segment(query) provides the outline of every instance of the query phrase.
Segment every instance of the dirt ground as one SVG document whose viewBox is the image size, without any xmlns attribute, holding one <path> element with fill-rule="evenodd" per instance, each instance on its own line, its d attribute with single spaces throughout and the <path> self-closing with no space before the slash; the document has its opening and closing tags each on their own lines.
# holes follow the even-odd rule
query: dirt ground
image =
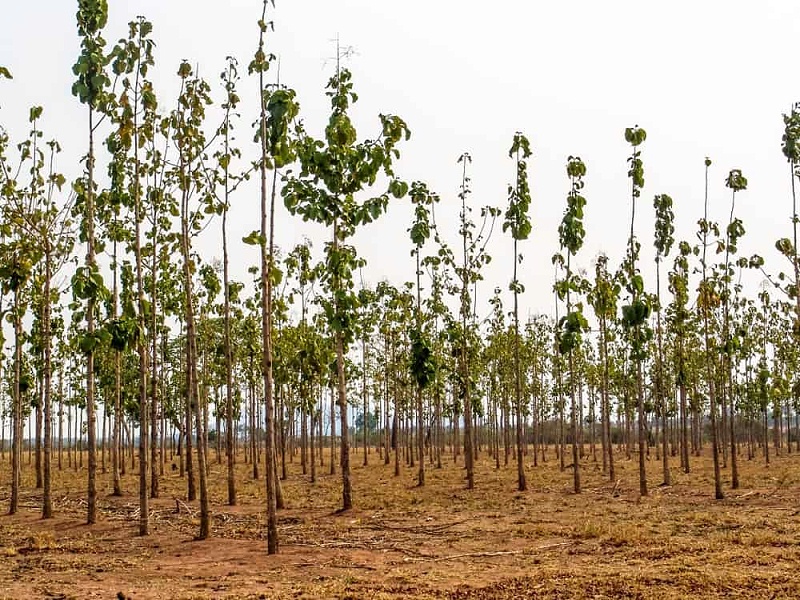
<svg viewBox="0 0 800 600">
<path fill-rule="evenodd" d="M 369 467 L 361 467 L 361 453 L 352 452 L 355 509 L 339 515 L 340 479 L 324 470 L 316 485 L 310 485 L 295 459 L 284 487 L 288 508 L 279 513 L 280 555 L 268 557 L 264 537 L 263 480 L 253 481 L 248 464 L 238 463 L 239 507 L 225 506 L 225 472 L 212 451 L 211 484 L 213 538 L 202 542 L 192 540 L 198 528 L 197 505 L 184 503 L 185 481 L 167 467 L 160 499 L 151 502 L 152 536 L 137 537 L 138 504 L 135 472 L 125 476 L 123 498 L 110 497 L 110 472 L 100 478 L 100 522 L 85 526 L 85 471 L 55 471 L 56 519 L 40 520 L 40 494 L 33 491 L 33 471 L 26 463 L 22 509 L 16 516 L 0 515 L 0 598 L 31 599 L 129 598 L 134 599 L 408 598 L 497 599 L 536 598 L 800 598 L 800 454 L 776 458 L 768 468 L 762 461 L 741 460 L 742 490 L 730 491 L 726 482 L 726 500 L 714 501 L 710 457 L 694 458 L 692 474 L 679 473 L 675 457 L 672 487 L 659 487 L 660 465 L 653 456 L 648 465 L 652 495 L 639 500 L 637 463 L 617 456 L 618 481 L 610 482 L 589 458 L 583 466 L 584 493 L 573 495 L 570 471 L 560 472 L 553 453 L 546 464 L 528 468 L 529 492 L 517 493 L 514 462 L 499 469 L 483 454 L 476 470 L 476 490 L 466 491 L 463 470 L 449 459 L 441 471 L 429 467 L 426 488 L 415 487 L 415 470 L 404 466 L 400 478 L 372 452 Z M 7 508 L 9 464 L 0 461 L 0 508 Z"/>
</svg>

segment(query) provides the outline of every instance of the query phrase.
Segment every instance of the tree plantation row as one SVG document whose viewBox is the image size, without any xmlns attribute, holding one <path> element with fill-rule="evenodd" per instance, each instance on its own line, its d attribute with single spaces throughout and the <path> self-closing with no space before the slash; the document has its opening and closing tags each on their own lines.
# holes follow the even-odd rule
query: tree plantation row
<svg viewBox="0 0 800 600">
<path fill-rule="evenodd" d="M 562 471 L 570 471 L 574 492 L 581 493 L 581 468 L 590 458 L 615 482 L 615 461 L 638 459 L 641 496 L 656 479 L 669 486 L 671 469 L 691 470 L 693 457 L 709 444 L 714 466 L 714 498 L 724 498 L 722 469 L 728 469 L 732 489 L 739 488 L 738 460 L 764 460 L 800 449 L 800 381 L 798 377 L 800 306 L 795 185 L 800 157 L 800 107 L 785 115 L 782 147 L 792 184 L 791 236 L 774 242 L 790 268 L 768 272 L 761 256 L 742 256 L 737 249 L 746 230 L 735 209 L 748 180 L 738 168 L 727 172 L 729 218 L 721 224 L 708 219 L 708 188 L 720 179 L 705 158 L 705 196 L 693 238 L 676 241 L 672 198 L 665 193 L 644 197 L 646 132 L 638 126 L 626 128 L 627 158 L 630 229 L 625 256 L 617 263 L 602 255 L 584 272 L 584 183 L 590 172 L 578 155 L 566 159 L 565 206 L 554 251 L 553 314 L 520 319 L 519 296 L 524 293 L 523 274 L 522 243 L 531 236 L 529 163 L 534 149 L 525 134 L 514 134 L 507 157 L 516 171 L 504 206 L 478 206 L 471 200 L 471 155 L 459 157 L 458 231 L 442 231 L 435 218 L 439 195 L 422 181 L 406 182 L 397 168 L 410 129 L 398 115 L 380 114 L 378 137 L 360 139 L 349 114 L 358 97 L 341 49 L 325 92 L 330 101 L 330 116 L 321 135 L 305 130 L 296 92 L 267 78 L 276 60 L 269 46 L 271 0 L 264 1 L 246 70 L 232 57 L 217 81 L 207 81 L 185 60 L 178 66 L 178 98 L 161 98 L 149 77 L 156 62 L 152 25 L 143 16 L 130 23 L 127 35 L 113 45 L 103 38 L 109 11 L 106 0 L 78 0 L 77 25 L 82 47 L 74 66 L 73 94 L 86 110 L 85 149 L 81 176 L 69 184 L 58 168 L 59 144 L 40 128 L 43 107 L 30 108 L 28 138 L 15 141 L 0 125 L 1 267 L 3 332 L 0 457 L 11 459 L 8 513 L 18 512 L 26 449 L 42 494 L 42 517 L 53 517 L 52 468 L 86 467 L 87 523 L 98 520 L 98 471 L 111 471 L 113 495 L 121 495 L 124 469 L 138 469 L 139 534 L 150 533 L 149 499 L 159 497 L 159 482 L 172 467 L 185 479 L 187 501 L 200 500 L 199 540 L 210 536 L 211 512 L 207 480 L 212 460 L 227 462 L 227 503 L 237 504 L 236 461 L 244 458 L 265 484 L 268 552 L 278 552 L 277 512 L 284 504 L 281 481 L 296 456 L 313 485 L 319 464 L 341 473 L 341 510 L 353 508 L 350 460 L 369 462 L 371 449 L 400 476 L 402 461 L 416 470 L 418 486 L 426 485 L 426 471 L 449 459 L 464 463 L 467 489 L 475 487 L 475 460 L 483 453 L 500 466 L 516 465 L 518 490 L 527 490 L 526 472 L 554 451 Z M 413 217 L 405 226 L 415 280 L 366 286 L 358 281 L 364 262 L 353 242 L 357 233 L 400 202 L 411 202 Z M 320 250 L 307 241 L 280 253 L 275 238 L 278 201 L 297 219 L 316 223 L 328 233 Z M 229 239 L 229 209 L 234 202 L 249 203 L 259 226 L 242 240 Z M 489 317 L 479 315 L 476 297 L 489 268 L 508 271 L 509 290 L 494 289 Z M 248 244 L 261 252 L 248 283 L 231 279 L 229 258 Z M 240 116 L 239 87 L 245 76 L 258 82 L 259 114 Z M 644 279 L 639 238 L 643 231 L 655 236 L 655 278 Z M 491 263 L 488 242 L 501 237 L 514 245 L 512 264 Z M 212 227 L 221 232 L 221 247 L 200 251 L 199 237 Z M 762 271 L 770 283 L 757 290 L 744 288 L 744 276 L 750 270 Z M 254 122 L 253 141 L 241 146 L 234 134 L 243 122 Z M 654 224 L 635 218 L 644 201 L 655 208 Z M 0 66 L 0 86 L 13 89 L 12 72 Z"/>
</svg>

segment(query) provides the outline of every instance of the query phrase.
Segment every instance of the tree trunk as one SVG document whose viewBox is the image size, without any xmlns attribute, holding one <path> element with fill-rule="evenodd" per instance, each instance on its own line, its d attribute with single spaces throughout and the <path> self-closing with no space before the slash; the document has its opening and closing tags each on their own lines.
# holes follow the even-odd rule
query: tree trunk
<svg viewBox="0 0 800 600">
<path fill-rule="evenodd" d="M 330 413 L 329 415 L 330 431 L 329 445 L 330 449 L 330 474 L 334 475 L 336 472 L 335 445 L 335 434 L 336 430 L 335 411 L 335 403 L 334 388 L 332 384 L 330 387 Z"/>
<path fill-rule="evenodd" d="M 638 415 L 638 426 L 639 476 L 640 496 L 648 496 L 645 460 L 646 456 L 647 446 L 645 427 L 645 420 L 644 399 L 643 386 L 642 365 L 640 360 L 636 360 L 636 365 L 637 369 L 636 376 Z"/>
<path fill-rule="evenodd" d="M 45 260 L 45 277 L 43 294 L 45 299 L 43 304 L 42 327 L 44 346 L 43 350 L 44 368 L 43 400 L 44 404 L 44 448 L 43 481 L 43 503 L 42 518 L 48 519 L 53 517 L 51 464 L 52 444 L 52 350 L 51 327 L 51 308 L 50 297 L 51 293 L 52 261 L 49 243 L 46 243 Z"/>
<path fill-rule="evenodd" d="M 275 432 L 273 374 L 272 321 L 273 302 L 272 295 L 272 272 L 274 256 L 274 245 L 275 197 L 277 189 L 277 170 L 273 169 L 272 191 L 269 212 L 267 212 L 267 157 L 266 107 L 264 73 L 259 71 L 261 147 L 260 175 L 261 191 L 261 219 L 260 223 L 261 245 L 260 285 L 261 291 L 262 342 L 262 370 L 265 411 L 265 479 L 267 510 L 267 547 L 268 555 L 278 553 L 277 508 L 277 476 L 275 466 Z M 263 8 L 266 13 L 266 0 Z M 261 41 L 263 45 L 263 31 Z"/>
<path fill-rule="evenodd" d="M 684 473 L 688 474 L 690 472 L 689 455 L 689 444 L 688 435 L 686 389 L 686 385 L 682 382 L 679 387 L 679 397 L 681 417 L 681 461 Z"/>
<path fill-rule="evenodd" d="M 97 518 L 97 500 L 96 477 L 97 464 L 96 447 L 95 385 L 94 360 L 94 352 L 90 350 L 86 355 L 86 403 L 88 458 L 87 489 L 87 524 L 91 525 L 95 523 Z M 88 184 L 86 189 L 85 210 L 86 242 L 87 248 L 86 265 L 91 272 L 96 268 L 94 232 L 94 142 L 94 111 L 90 107 L 89 114 L 89 149 L 87 162 L 88 166 Z M 87 299 L 86 316 L 86 335 L 91 338 L 95 333 L 95 308 L 96 300 L 93 296 Z"/>
<path fill-rule="evenodd" d="M 344 365 L 344 355 L 343 336 L 341 332 L 336 332 L 337 369 L 338 391 L 338 401 L 340 413 L 341 434 L 341 457 L 340 461 L 342 473 L 342 483 L 343 487 L 342 496 L 342 510 L 348 510 L 352 509 L 352 492 L 350 475 L 349 452 L 348 426 L 347 417 L 346 388 Z"/>
<path fill-rule="evenodd" d="M 12 455 L 11 459 L 12 476 L 9 515 L 17 514 L 19 503 L 22 457 L 22 419 L 21 380 L 22 341 L 22 326 L 20 312 L 19 288 L 14 293 L 14 326 L 15 338 L 14 361 L 14 373 L 12 407 Z"/>
</svg>

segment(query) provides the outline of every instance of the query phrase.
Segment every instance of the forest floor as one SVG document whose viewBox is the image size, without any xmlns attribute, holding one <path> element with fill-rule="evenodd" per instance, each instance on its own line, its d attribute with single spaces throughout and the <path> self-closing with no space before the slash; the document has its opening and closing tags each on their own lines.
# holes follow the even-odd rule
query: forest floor
<svg viewBox="0 0 800 600">
<path fill-rule="evenodd" d="M 759 460 L 740 459 L 742 489 L 729 490 L 729 469 L 724 470 L 726 499 L 714 501 L 711 457 L 692 458 L 692 474 L 678 472 L 678 458 L 672 458 L 673 486 L 660 488 L 661 463 L 653 457 L 647 464 L 651 495 L 639 499 L 637 462 L 617 454 L 618 481 L 610 482 L 589 458 L 582 464 L 583 494 L 573 494 L 571 471 L 560 472 L 552 451 L 546 464 L 527 468 L 529 492 L 517 493 L 515 464 L 495 470 L 494 461 L 483 454 L 477 464 L 474 491 L 465 490 L 464 471 L 449 459 L 441 471 L 428 466 L 426 487 L 415 487 L 416 470 L 403 465 L 401 477 L 393 477 L 393 465 L 385 466 L 373 450 L 365 469 L 360 451 L 352 454 L 355 509 L 338 514 L 341 477 L 328 475 L 327 461 L 316 484 L 310 485 L 295 460 L 283 485 L 288 508 L 279 512 L 280 555 L 266 555 L 263 480 L 253 481 L 248 464 L 238 463 L 239 506 L 226 507 L 225 471 L 211 451 L 212 538 L 201 542 L 192 540 L 198 528 L 197 503 L 185 503 L 185 482 L 168 465 L 159 500 L 151 501 L 152 536 L 137 537 L 138 502 L 135 473 L 124 476 L 124 497 L 110 497 L 111 473 L 100 477 L 99 522 L 85 526 L 85 470 L 54 472 L 56 519 L 40 520 L 40 492 L 33 493 L 33 469 L 25 464 L 22 510 L 15 516 L 0 515 L 0 598 L 29 599 L 131 598 L 135 600 L 209 598 L 442 598 L 463 599 L 494 598 L 800 598 L 800 453 L 774 459 L 768 468 Z M 0 460 L 0 509 L 6 511 L 10 466 Z"/>
</svg>

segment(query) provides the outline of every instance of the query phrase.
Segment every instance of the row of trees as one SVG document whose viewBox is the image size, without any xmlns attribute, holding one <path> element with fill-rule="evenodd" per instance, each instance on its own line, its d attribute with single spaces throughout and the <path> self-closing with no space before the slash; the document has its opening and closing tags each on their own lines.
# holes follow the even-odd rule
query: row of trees
<svg viewBox="0 0 800 600">
<path fill-rule="evenodd" d="M 795 197 L 800 111 L 785 116 L 783 151 L 791 166 L 793 238 L 775 244 L 792 266 L 752 297 L 743 290 L 742 273 L 765 268 L 763 258 L 737 253 L 745 228 L 734 212 L 737 195 L 747 190 L 747 178 L 735 168 L 724 181 L 731 194 L 730 219 L 721 225 L 708 219 L 708 188 L 713 165 L 706 159 L 706 203 L 695 240 L 674 241 L 673 201 L 666 193 L 654 196 L 655 281 L 642 276 L 636 214 L 644 189 L 644 128 L 628 128 L 631 219 L 626 255 L 615 272 L 606 256 L 597 258 L 592 278 L 575 265 L 584 240 L 585 184 L 592 172 L 577 155 L 567 158 L 566 207 L 558 230 L 560 249 L 553 257 L 555 317 L 519 318 L 521 245 L 532 233 L 528 168 L 533 148 L 523 133 L 514 134 L 509 152 L 515 174 L 504 209 L 471 202 L 470 154 L 462 154 L 458 235 L 440 229 L 434 214 L 440 197 L 421 181 L 407 183 L 394 172 L 403 143 L 411 136 L 406 122 L 394 115 L 379 115 L 380 135 L 360 140 L 349 113 L 357 99 L 351 74 L 339 61 L 326 89 L 331 106 L 327 126 L 319 138 L 306 131 L 294 90 L 266 81 L 274 57 L 267 48 L 270 0 L 263 2 L 257 49 L 246 71 L 258 81 L 259 110 L 254 129 L 257 157 L 249 162 L 238 145 L 240 64 L 229 57 L 216 91 L 184 61 L 177 70 L 181 91 L 164 111 L 149 75 L 155 61 L 152 25 L 142 17 L 130 23 L 128 35 L 109 48 L 102 35 L 109 14 L 106 0 L 78 0 L 77 20 L 81 43 L 72 92 L 87 109 L 84 173 L 69 187 L 58 169 L 59 144 L 40 131 L 41 106 L 30 109 L 30 135 L 15 145 L 0 128 L 2 311 L 11 327 L 14 346 L 2 362 L 12 443 L 9 513 L 18 511 L 25 420 L 34 413 L 36 452 L 45 519 L 53 515 L 51 471 L 54 423 L 60 449 L 65 406 L 86 414 L 87 523 L 97 521 L 98 432 L 104 469 L 108 424 L 113 493 L 120 496 L 126 440 L 138 443 L 139 534 L 149 533 L 149 499 L 158 497 L 169 432 L 176 442 L 189 500 L 200 499 L 200 540 L 210 535 L 209 438 L 215 432 L 218 461 L 224 433 L 229 505 L 237 504 L 235 466 L 239 425 L 247 427 L 247 458 L 266 485 L 268 552 L 278 551 L 277 512 L 284 502 L 280 481 L 296 448 L 313 483 L 322 453 L 323 415 L 329 415 L 328 441 L 338 438 L 342 489 L 342 509 L 352 508 L 350 407 L 360 409 L 364 460 L 367 464 L 370 422 L 378 423 L 373 439 L 387 465 L 393 449 L 397 476 L 402 452 L 424 486 L 426 465 L 441 466 L 446 447 L 465 462 L 467 488 L 476 485 L 474 464 L 482 448 L 507 465 L 513 453 L 519 490 L 526 490 L 526 456 L 536 465 L 553 441 L 563 470 L 569 443 L 574 492 L 581 493 L 581 460 L 590 455 L 614 481 L 617 442 L 630 459 L 636 430 L 641 495 L 648 495 L 647 454 L 654 450 L 661 460 L 664 483 L 669 484 L 671 457 L 687 472 L 708 430 L 715 469 L 715 496 L 723 498 L 721 469 L 730 467 L 732 488 L 739 487 L 737 458 L 745 448 L 751 459 L 759 446 L 769 461 L 770 416 L 775 446 L 791 448 L 780 432 L 797 432 L 800 397 L 795 340 L 800 333 Z M 391 203 L 412 200 L 413 220 L 408 224 L 411 283 L 358 285 L 356 274 L 365 263 L 353 241 L 359 229 L 383 216 Z M 258 182 L 259 226 L 242 240 L 261 252 L 249 283 L 230 279 L 228 215 L 251 181 Z M 487 248 L 499 219 L 514 248 L 509 277 L 513 303 L 509 311 L 495 289 L 488 318 L 478 314 L 477 292 L 492 258 Z M 329 232 L 320 257 L 308 241 L 282 254 L 274 243 L 278 200 L 295 216 L 322 225 Z M 197 253 L 197 238 L 211 226 L 220 227 L 222 260 Z M 662 265 L 673 261 L 666 276 L 671 300 L 662 293 Z M 217 123 L 208 115 L 217 93 L 222 97 Z"/>
</svg>

